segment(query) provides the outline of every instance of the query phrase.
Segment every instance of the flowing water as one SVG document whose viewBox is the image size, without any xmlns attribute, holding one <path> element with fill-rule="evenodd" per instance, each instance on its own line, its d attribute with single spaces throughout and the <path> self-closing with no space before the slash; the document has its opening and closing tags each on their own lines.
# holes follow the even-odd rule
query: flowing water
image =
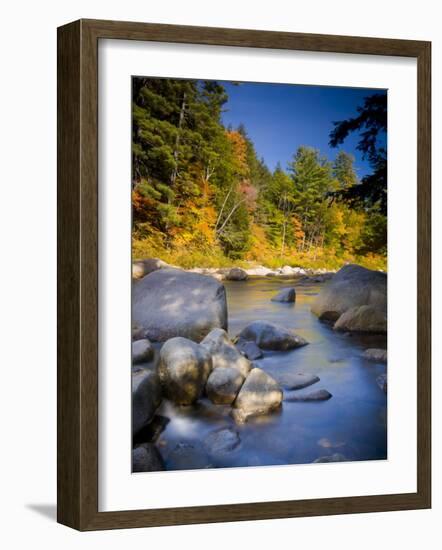
<svg viewBox="0 0 442 550">
<path fill-rule="evenodd" d="M 178 407 L 165 400 L 158 413 L 171 419 L 157 441 L 167 469 L 189 469 L 205 467 L 228 467 L 309 463 L 317 459 L 339 453 L 341 460 L 378 460 L 387 458 L 387 398 L 376 382 L 376 378 L 385 371 L 385 365 L 364 359 L 361 354 L 369 347 L 386 348 L 385 337 L 377 335 L 359 336 L 334 332 L 330 326 L 320 322 L 310 311 L 311 304 L 320 290 L 321 284 L 297 285 L 296 282 L 271 278 L 262 278 L 241 282 L 226 282 L 229 317 L 229 333 L 232 337 L 253 320 L 266 320 L 294 330 L 309 341 L 309 345 L 287 352 L 264 352 L 264 357 L 253 363 L 277 379 L 285 373 L 296 372 L 319 375 L 320 381 L 298 392 L 305 392 L 324 388 L 332 394 L 332 399 L 320 402 L 283 402 L 281 409 L 275 413 L 250 419 L 244 425 L 236 425 L 230 414 L 230 406 L 214 405 L 205 398 L 193 407 Z M 209 433 L 222 428 L 233 428 L 240 437 L 230 441 L 232 432 L 227 435 L 228 452 L 215 452 L 207 444 Z M 296 304 L 273 303 L 270 297 L 280 289 L 294 284 L 297 291 Z"/>
</svg>

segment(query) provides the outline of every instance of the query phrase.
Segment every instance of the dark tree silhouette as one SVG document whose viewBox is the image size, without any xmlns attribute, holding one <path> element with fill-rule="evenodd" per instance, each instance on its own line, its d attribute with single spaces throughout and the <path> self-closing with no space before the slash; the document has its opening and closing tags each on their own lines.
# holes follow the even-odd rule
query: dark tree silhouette
<svg viewBox="0 0 442 550">
<path fill-rule="evenodd" d="M 380 92 L 365 98 L 362 106 L 358 107 L 356 117 L 333 123 L 335 127 L 330 134 L 330 147 L 336 147 L 343 143 L 350 133 L 359 132 L 360 138 L 357 148 L 369 162 L 372 169 L 372 173 L 364 177 L 359 184 L 338 192 L 341 197 L 352 203 L 361 203 L 369 206 L 378 205 L 382 213 L 386 215 L 387 207 L 387 154 L 386 145 L 387 123 L 387 92 Z"/>
</svg>

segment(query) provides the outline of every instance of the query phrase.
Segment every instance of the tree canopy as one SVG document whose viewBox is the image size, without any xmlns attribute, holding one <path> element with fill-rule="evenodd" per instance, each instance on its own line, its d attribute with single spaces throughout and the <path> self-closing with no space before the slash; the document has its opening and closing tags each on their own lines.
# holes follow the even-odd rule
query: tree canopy
<svg viewBox="0 0 442 550">
<path fill-rule="evenodd" d="M 228 98 L 224 87 L 219 82 L 138 77 L 133 79 L 133 97 L 132 152 L 133 252 L 135 256 L 168 255 L 183 264 L 207 263 L 212 258 L 219 263 L 231 260 L 258 261 L 262 262 L 314 260 L 325 255 L 331 258 L 350 259 L 358 255 L 386 255 L 386 150 L 382 135 L 386 133 L 386 102 L 383 95 L 369 96 L 359 109 L 356 117 L 335 123 L 330 135 L 330 144 L 335 147 L 343 143 L 351 132 L 358 132 L 360 136 L 358 147 L 368 159 L 373 172 L 359 181 L 354 168 L 354 157 L 341 149 L 331 162 L 319 151 L 306 145 L 296 148 L 287 167 L 277 166 L 273 173 L 258 155 L 245 127 L 227 128 L 222 124 L 222 110 Z"/>
</svg>

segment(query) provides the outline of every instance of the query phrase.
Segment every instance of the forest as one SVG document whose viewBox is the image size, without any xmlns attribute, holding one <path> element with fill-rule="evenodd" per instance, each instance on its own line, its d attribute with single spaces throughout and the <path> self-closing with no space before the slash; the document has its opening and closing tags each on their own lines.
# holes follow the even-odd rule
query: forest
<svg viewBox="0 0 442 550">
<path fill-rule="evenodd" d="M 132 249 L 133 258 L 159 257 L 169 263 L 186 268 L 260 264 L 272 268 L 286 265 L 316 268 L 337 269 L 349 261 L 369 268 L 387 270 L 387 154 L 385 145 L 387 129 L 387 93 L 373 93 L 366 97 L 355 113 L 340 121 L 330 121 L 329 144 L 337 153 L 331 160 L 320 151 L 306 144 L 296 148 L 287 166 L 278 165 L 272 172 L 257 152 L 245 126 L 225 127 L 222 122 L 222 113 L 228 100 L 226 89 L 220 82 L 136 77 L 133 81 L 132 126 L 132 198 L 133 216 Z M 357 148 L 369 162 L 371 172 L 360 179 L 357 175 L 354 157 L 343 148 L 350 133 L 358 136 Z"/>
</svg>

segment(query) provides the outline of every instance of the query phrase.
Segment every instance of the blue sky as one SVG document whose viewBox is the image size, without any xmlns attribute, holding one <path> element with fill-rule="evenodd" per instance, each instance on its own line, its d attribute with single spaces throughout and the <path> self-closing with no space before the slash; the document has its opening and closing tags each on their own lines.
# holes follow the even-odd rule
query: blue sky
<svg viewBox="0 0 442 550">
<path fill-rule="evenodd" d="M 356 115 L 356 108 L 363 103 L 364 97 L 380 91 L 366 88 L 353 88 L 257 83 L 242 83 L 238 86 L 228 82 L 222 82 L 230 98 L 224 107 L 222 119 L 225 126 L 231 125 L 236 128 L 242 122 L 254 144 L 259 157 L 263 157 L 268 167 L 273 170 L 279 160 L 284 169 L 299 145 L 307 145 L 318 149 L 331 160 L 335 157 L 340 148 L 352 154 L 356 158 L 355 167 L 359 178 L 371 172 L 369 164 L 363 160 L 360 152 L 356 150 L 359 136 L 355 133 L 347 138 L 341 146 L 335 149 L 328 147 L 329 134 L 333 127 L 333 121 L 339 121 Z"/>
</svg>

